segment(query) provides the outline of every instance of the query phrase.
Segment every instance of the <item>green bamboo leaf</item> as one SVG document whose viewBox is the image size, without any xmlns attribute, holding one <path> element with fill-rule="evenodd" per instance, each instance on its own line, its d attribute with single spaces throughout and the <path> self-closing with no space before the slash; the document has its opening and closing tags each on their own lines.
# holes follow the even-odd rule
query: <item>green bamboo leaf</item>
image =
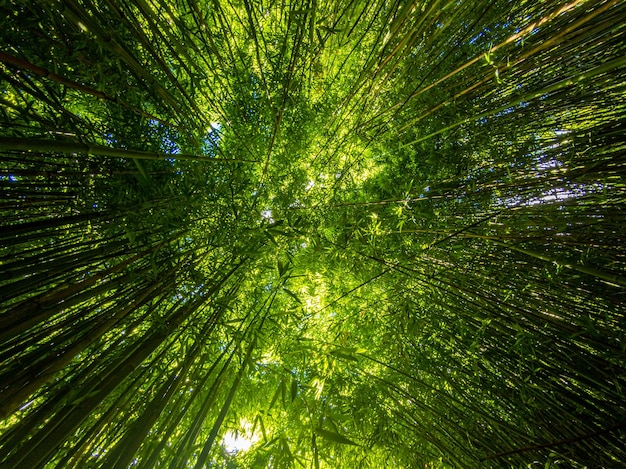
<svg viewBox="0 0 626 469">
<path fill-rule="evenodd" d="M 284 384 L 281 380 L 281 382 L 277 388 L 272 398 L 268 407 L 268 411 L 269 411 L 273 408 L 277 401 L 282 389 L 283 389 L 284 385 Z"/>
<path fill-rule="evenodd" d="M 286 385 L 284 381 L 285 380 L 281 380 L 280 387 L 281 401 L 284 409 L 285 407 L 286 409 Z"/>
<path fill-rule="evenodd" d="M 148 182 L 150 178 L 148 174 L 142 161 L 136 158 L 132 158 L 133 161 L 140 172 L 141 173 L 137 177 L 140 181 L 146 183 Z"/>
<path fill-rule="evenodd" d="M 291 386 L 291 401 L 293 402 L 297 396 L 298 390 L 298 383 L 297 379 L 294 378 L 292 381 Z"/>
<path fill-rule="evenodd" d="M 283 291 L 286 293 L 296 301 L 297 303 L 302 304 L 302 302 L 297 295 L 290 290 L 284 287 L 283 286 Z"/>
<path fill-rule="evenodd" d="M 316 433 L 326 439 L 337 443 L 349 445 L 359 446 L 358 444 L 340 434 L 331 431 L 325 430 L 319 427 L 315 429 Z"/>
<path fill-rule="evenodd" d="M 264 230 L 263 232 L 268 239 L 277 247 L 279 247 L 279 246 L 275 238 L 272 233 L 268 230 Z"/>
<path fill-rule="evenodd" d="M 356 348 L 346 348 L 342 349 L 337 349 L 330 351 L 330 354 L 336 357 L 352 361 L 358 361 L 358 358 L 353 355 L 353 354 L 356 350 Z"/>
</svg>

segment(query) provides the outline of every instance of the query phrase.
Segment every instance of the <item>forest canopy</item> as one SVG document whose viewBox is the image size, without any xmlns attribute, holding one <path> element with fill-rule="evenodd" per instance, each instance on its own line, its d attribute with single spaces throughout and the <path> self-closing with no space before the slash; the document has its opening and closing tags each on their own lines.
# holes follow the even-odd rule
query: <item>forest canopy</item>
<svg viewBox="0 0 626 469">
<path fill-rule="evenodd" d="M 622 467 L 626 464 L 626 332 L 624 290 L 626 283 L 626 3 L 618 0 L 527 1 L 489 0 L 4 0 L 0 9 L 0 468 L 375 468 Z"/>
</svg>

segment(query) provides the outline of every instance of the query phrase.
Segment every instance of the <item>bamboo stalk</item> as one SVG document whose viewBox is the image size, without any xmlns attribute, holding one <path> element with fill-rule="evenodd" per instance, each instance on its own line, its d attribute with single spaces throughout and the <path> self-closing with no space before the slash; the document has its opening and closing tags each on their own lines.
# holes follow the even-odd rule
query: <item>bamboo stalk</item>
<svg viewBox="0 0 626 469">
<path fill-rule="evenodd" d="M 215 163 L 228 162 L 251 163 L 258 163 L 257 161 L 251 160 L 238 159 L 212 158 L 204 156 L 199 156 L 191 154 L 169 154 L 136 150 L 120 149 L 106 147 L 89 143 L 84 143 L 52 140 L 46 141 L 37 139 L 19 138 L 12 138 L 0 137 L 0 151 L 54 152 L 65 153 L 82 153 L 119 158 L 124 158 L 144 160 L 184 160 L 199 161 Z"/>
</svg>

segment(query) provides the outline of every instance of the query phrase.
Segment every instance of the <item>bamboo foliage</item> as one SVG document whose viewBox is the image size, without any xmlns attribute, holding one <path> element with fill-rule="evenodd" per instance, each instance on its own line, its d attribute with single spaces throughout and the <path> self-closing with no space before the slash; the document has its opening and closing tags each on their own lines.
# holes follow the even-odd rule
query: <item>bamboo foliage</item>
<svg viewBox="0 0 626 469">
<path fill-rule="evenodd" d="M 617 0 L 526 1 L 320 1 L 88 0 L 25 2 L 17 0 L 1 4 L 0 103 L 0 466 L 4 467 L 314 467 L 525 467 L 533 464 L 615 468 L 625 463 L 624 247 L 624 119 L 626 6 Z"/>
</svg>

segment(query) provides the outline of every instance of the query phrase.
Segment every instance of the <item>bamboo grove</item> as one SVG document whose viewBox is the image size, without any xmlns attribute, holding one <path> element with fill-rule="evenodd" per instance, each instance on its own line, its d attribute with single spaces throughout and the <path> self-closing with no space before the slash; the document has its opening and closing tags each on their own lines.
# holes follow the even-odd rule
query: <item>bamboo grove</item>
<svg viewBox="0 0 626 469">
<path fill-rule="evenodd" d="M 375 0 L 7 0 L 0 3 L 0 296 L 0 468 L 374 468 L 623 467 L 626 463 L 626 325 L 625 321 L 626 247 L 626 3 L 617 0 L 519 1 Z"/>
</svg>

